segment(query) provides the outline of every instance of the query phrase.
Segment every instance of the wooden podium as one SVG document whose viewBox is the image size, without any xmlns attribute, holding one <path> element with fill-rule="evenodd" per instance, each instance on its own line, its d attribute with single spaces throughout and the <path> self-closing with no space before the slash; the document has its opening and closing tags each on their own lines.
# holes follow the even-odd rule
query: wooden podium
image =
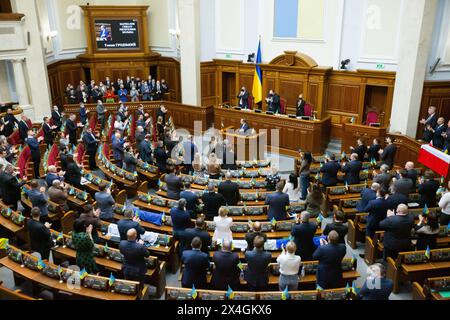
<svg viewBox="0 0 450 320">
<path fill-rule="evenodd" d="M 341 152 L 350 153 L 350 146 L 356 147 L 358 138 L 363 138 L 367 146 L 371 146 L 373 138 L 379 138 L 382 144 L 386 136 L 387 127 L 375 127 L 364 125 L 355 124 L 349 123 L 344 123 L 343 128 Z"/>
<path fill-rule="evenodd" d="M 260 160 L 265 159 L 265 153 L 267 150 L 267 137 L 266 132 L 257 133 L 251 134 L 241 134 L 237 132 L 231 127 L 222 130 L 223 137 L 229 141 L 229 143 L 233 144 L 233 149 L 237 157 L 237 161 L 247 161 Z"/>
</svg>

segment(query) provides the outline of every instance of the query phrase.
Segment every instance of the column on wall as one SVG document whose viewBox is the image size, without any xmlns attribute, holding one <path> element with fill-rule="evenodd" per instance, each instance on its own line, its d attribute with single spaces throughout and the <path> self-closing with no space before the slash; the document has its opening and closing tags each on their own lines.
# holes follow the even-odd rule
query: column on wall
<svg viewBox="0 0 450 320">
<path fill-rule="evenodd" d="M 28 92 L 26 79 L 25 77 L 23 63 L 24 59 L 13 59 L 12 62 L 14 72 L 14 76 L 17 96 L 19 104 L 21 107 L 26 109 L 29 106 L 30 102 Z"/>
<path fill-rule="evenodd" d="M 24 28 L 28 35 L 29 41 L 25 57 L 25 62 L 23 62 L 24 76 L 24 80 L 28 87 L 29 101 L 30 107 L 24 109 L 26 115 L 35 121 L 42 121 L 43 116 L 50 114 L 50 93 L 43 39 L 41 32 L 41 28 L 38 15 L 38 8 L 35 0 L 24 1 L 22 0 L 13 0 L 12 3 L 14 12 L 25 14 L 24 23 Z M 18 64 L 14 63 L 14 68 L 18 68 Z M 21 90 L 19 85 L 16 90 Z"/>
<path fill-rule="evenodd" d="M 201 105 L 201 98 L 200 63 L 200 30 L 199 26 L 200 16 L 200 7 L 199 0 L 180 0 L 178 5 L 180 32 L 180 53 L 181 61 L 180 65 L 181 75 L 182 102 L 185 104 L 194 105 Z"/>
<path fill-rule="evenodd" d="M 404 10 L 402 15 L 402 19 L 400 37 L 398 62 L 390 125 L 391 123 L 390 131 L 394 132 L 398 131 L 414 138 L 416 134 L 424 81 L 427 70 L 428 55 L 430 51 L 434 21 L 435 20 L 438 0 L 409 0 L 404 2 Z"/>
</svg>

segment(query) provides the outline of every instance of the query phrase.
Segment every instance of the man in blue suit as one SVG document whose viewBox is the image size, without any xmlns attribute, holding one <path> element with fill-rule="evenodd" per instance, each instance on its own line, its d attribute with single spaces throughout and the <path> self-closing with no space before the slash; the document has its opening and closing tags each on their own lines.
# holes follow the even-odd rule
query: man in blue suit
<svg viewBox="0 0 450 320">
<path fill-rule="evenodd" d="M 232 252 L 231 242 L 226 240 L 222 243 L 222 247 L 221 251 L 216 251 L 213 257 L 213 261 L 216 265 L 212 274 L 211 285 L 214 290 L 221 290 L 226 291 L 229 285 L 233 290 L 239 290 L 240 281 L 239 277 L 240 273 L 240 269 L 238 267 L 239 262 L 240 262 L 238 254 Z"/>
<path fill-rule="evenodd" d="M 265 291 L 267 288 L 269 280 L 269 272 L 268 267 L 271 260 L 271 254 L 264 250 L 264 237 L 256 236 L 254 240 L 254 250 L 245 252 L 245 259 L 248 264 L 246 271 L 245 269 L 244 277 L 247 283 L 249 291 Z"/>
<path fill-rule="evenodd" d="M 86 148 L 86 152 L 89 156 L 89 164 L 90 170 L 94 170 L 97 168 L 96 163 L 96 155 L 98 144 L 98 140 L 93 133 L 91 128 L 88 125 L 82 139 L 84 143 Z"/>
<path fill-rule="evenodd" d="M 138 217 L 134 216 L 134 214 L 132 210 L 125 210 L 124 214 L 125 218 L 120 220 L 119 220 L 117 224 L 120 236 L 121 241 L 123 240 L 127 240 L 127 234 L 130 229 L 132 229 L 136 230 L 137 235 L 137 239 L 139 239 L 141 234 L 142 236 L 145 232 L 145 230 L 139 223 L 140 221 Z"/>
<path fill-rule="evenodd" d="M 144 139 L 140 144 L 139 148 L 140 152 L 140 157 L 142 161 L 151 164 L 153 164 L 152 150 L 151 145 L 151 135 L 147 134 Z"/>
<path fill-rule="evenodd" d="M 115 199 L 111 196 L 111 192 L 109 188 L 107 187 L 106 183 L 103 183 L 99 185 L 99 189 L 100 191 L 95 193 L 95 199 L 100 210 L 100 219 L 103 220 L 107 221 L 112 222 L 114 217 L 113 207 L 115 203 Z"/>
<path fill-rule="evenodd" d="M 380 188 L 377 193 L 377 199 L 369 201 L 366 207 L 363 211 L 369 213 L 367 218 L 366 231 L 366 236 L 373 238 L 376 231 L 380 230 L 379 224 L 382 220 L 386 218 L 387 212 L 389 208 L 389 203 L 385 197 L 387 192 Z"/>
<path fill-rule="evenodd" d="M 28 136 L 25 141 L 28 146 L 29 146 L 31 153 L 31 157 L 33 161 L 34 171 L 35 178 L 38 179 L 40 178 L 39 170 L 41 158 L 39 144 L 44 138 L 42 136 L 36 139 L 35 134 L 33 130 L 28 130 Z"/>
<path fill-rule="evenodd" d="M 122 168 L 123 164 L 124 152 L 124 150 L 127 144 L 121 136 L 121 132 L 116 132 L 115 134 L 115 138 L 112 142 L 112 146 L 113 156 L 116 161 L 115 163 L 117 167 Z"/>
<path fill-rule="evenodd" d="M 238 133 L 246 133 L 250 128 L 250 127 L 245 119 L 241 119 L 241 123 L 240 127 L 238 131 L 240 132 Z"/>
<path fill-rule="evenodd" d="M 40 209 L 41 218 L 40 221 L 44 223 L 45 222 L 50 222 L 48 218 L 48 210 L 47 205 L 48 197 L 45 193 L 45 187 L 43 187 L 39 188 L 39 183 L 35 180 L 34 180 L 30 182 L 31 189 L 28 193 L 28 197 L 34 207 L 36 207 Z"/>
<path fill-rule="evenodd" d="M 174 236 L 177 236 L 180 232 L 184 231 L 190 227 L 192 223 L 191 222 L 191 218 L 189 213 L 186 209 L 186 199 L 182 198 L 178 201 L 178 205 L 173 207 L 170 211 L 170 216 L 171 216 L 173 232 Z"/>
<path fill-rule="evenodd" d="M 47 187 L 51 187 L 53 185 L 53 181 L 56 180 L 58 180 L 62 182 L 64 180 L 64 176 L 65 172 L 64 171 L 60 171 L 58 174 L 57 171 L 56 166 L 52 165 L 50 165 L 47 170 L 47 173 L 45 179 L 47 186 Z"/>
<path fill-rule="evenodd" d="M 120 251 L 123 257 L 122 271 L 126 280 L 139 281 L 141 287 L 144 285 L 145 275 L 147 271 L 147 267 L 145 259 L 150 256 L 150 253 L 144 245 L 142 240 L 137 241 L 137 233 L 135 229 L 130 229 L 127 233 L 127 240 L 122 240 L 119 245 Z"/>
<path fill-rule="evenodd" d="M 349 184 L 359 184 L 360 182 L 360 177 L 359 175 L 362 168 L 362 162 L 358 160 L 358 154 L 354 153 L 350 156 L 351 161 L 348 163 L 343 165 L 342 170 L 345 174 L 345 181 Z"/>
<path fill-rule="evenodd" d="M 206 279 L 207 271 L 210 265 L 209 262 L 208 254 L 201 251 L 202 247 L 202 240 L 198 237 L 194 237 L 191 242 L 192 250 L 188 250 L 184 251 L 182 255 L 181 260 L 184 265 L 184 269 L 182 277 L 182 287 L 187 288 L 191 288 L 195 285 L 195 288 L 206 288 Z"/>
<path fill-rule="evenodd" d="M 184 183 L 184 189 L 180 194 L 180 198 L 185 199 L 186 201 L 186 209 L 188 212 L 191 218 L 196 218 L 197 207 L 200 203 L 198 196 L 198 195 L 190 190 L 191 186 L 190 181 L 189 183 L 188 181 Z"/>
<path fill-rule="evenodd" d="M 272 194 L 268 194 L 266 197 L 265 204 L 269 206 L 268 213 L 268 219 L 270 220 L 274 219 L 278 221 L 281 220 L 285 220 L 287 217 L 286 206 L 289 206 L 290 203 L 288 194 L 283 193 L 282 191 L 284 187 L 284 181 L 279 181 L 276 186 L 276 192 Z"/>
<path fill-rule="evenodd" d="M 240 108 L 247 109 L 248 107 L 248 102 L 249 94 L 245 87 L 242 87 L 242 88 L 238 95 L 237 94 L 238 101 L 238 105 Z"/>
<path fill-rule="evenodd" d="M 380 184 L 373 182 L 371 188 L 364 188 L 361 192 L 361 199 L 358 203 L 355 209 L 359 212 L 364 212 L 364 210 L 369 202 L 369 201 L 377 199 L 376 198 L 377 191 L 380 189 Z"/>
<path fill-rule="evenodd" d="M 80 103 L 80 107 L 79 111 L 80 119 L 81 124 L 85 125 L 87 121 L 89 110 L 86 109 L 84 103 Z"/>
<path fill-rule="evenodd" d="M 181 250 L 182 252 L 189 249 L 189 245 L 190 245 L 193 238 L 197 237 L 202 241 L 201 249 L 203 252 L 208 253 L 210 244 L 211 246 L 211 242 L 212 244 L 211 237 L 206 229 L 206 225 L 204 219 L 201 217 L 196 219 L 195 224 L 195 228 L 190 228 L 180 232 L 179 236 L 181 239 Z"/>
<path fill-rule="evenodd" d="M 326 163 L 320 168 L 320 172 L 323 174 L 322 177 L 322 184 L 326 187 L 333 186 L 337 185 L 338 181 L 337 177 L 338 173 L 341 169 L 341 168 L 340 164 L 336 161 L 335 160 L 335 155 L 333 154 L 326 159 Z"/>
<path fill-rule="evenodd" d="M 346 245 L 339 242 L 339 236 L 337 232 L 333 230 L 328 234 L 328 241 L 321 239 L 321 245 L 316 250 L 313 255 L 313 259 L 319 261 L 317 272 L 317 285 L 324 289 L 340 288 L 343 284 L 342 269 L 342 261 L 346 254 Z"/>
<path fill-rule="evenodd" d="M 316 233 L 318 227 L 316 223 L 309 221 L 310 215 L 308 211 L 303 211 L 300 215 L 300 223 L 293 226 L 290 234 L 294 237 L 294 241 L 297 248 L 296 255 L 299 255 L 303 261 L 308 261 L 312 260 L 312 256 L 315 249 L 315 246 L 313 242 L 313 239 Z"/>
<path fill-rule="evenodd" d="M 361 289 L 358 294 L 358 298 L 362 300 L 389 300 L 389 297 L 392 292 L 393 288 L 393 283 L 391 279 L 386 278 L 386 270 L 384 266 L 380 263 L 376 263 L 368 267 L 368 276 Z"/>
</svg>

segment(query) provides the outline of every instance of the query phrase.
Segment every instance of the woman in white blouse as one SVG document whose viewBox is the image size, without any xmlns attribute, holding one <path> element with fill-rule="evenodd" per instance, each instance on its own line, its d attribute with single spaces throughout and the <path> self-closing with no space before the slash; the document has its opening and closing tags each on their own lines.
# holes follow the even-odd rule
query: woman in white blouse
<svg viewBox="0 0 450 320">
<path fill-rule="evenodd" d="M 450 223 L 450 191 L 449 193 L 450 187 L 450 180 L 448 184 L 448 189 L 442 196 L 439 202 L 439 206 L 441 209 L 440 225 L 449 225 Z"/>
<path fill-rule="evenodd" d="M 298 288 L 298 282 L 299 280 L 298 275 L 301 262 L 301 256 L 295 255 L 296 249 L 296 245 L 293 241 L 289 241 L 286 246 L 287 247 L 282 246 L 282 250 L 281 254 L 277 258 L 277 262 L 279 265 L 280 274 L 279 281 L 279 290 L 284 291 L 287 287 L 289 291 L 296 291 Z"/>
<path fill-rule="evenodd" d="M 217 242 L 219 240 L 227 240 L 231 242 L 233 240 L 232 235 L 231 229 L 230 228 L 232 224 L 233 223 L 232 218 L 227 216 L 229 210 L 224 207 L 221 207 L 218 212 L 219 216 L 214 217 L 215 229 L 213 237 L 213 242 Z"/>
<path fill-rule="evenodd" d="M 289 176 L 289 180 L 288 181 L 285 185 L 283 191 L 283 193 L 289 194 L 289 198 L 290 202 L 298 202 L 300 198 L 300 190 L 298 181 L 298 177 L 293 173 L 292 172 Z"/>
</svg>

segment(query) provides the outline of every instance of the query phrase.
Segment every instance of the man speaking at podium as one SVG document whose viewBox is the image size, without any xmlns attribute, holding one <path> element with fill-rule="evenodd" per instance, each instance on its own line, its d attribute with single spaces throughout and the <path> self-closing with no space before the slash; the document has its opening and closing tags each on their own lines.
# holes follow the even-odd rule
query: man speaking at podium
<svg viewBox="0 0 450 320">
<path fill-rule="evenodd" d="M 108 30 L 106 29 L 104 25 L 101 25 L 100 38 L 103 41 L 108 41 L 110 36 L 110 34 Z"/>
<path fill-rule="evenodd" d="M 238 132 L 241 134 L 245 134 L 249 129 L 250 131 L 250 126 L 248 125 L 246 120 L 245 119 L 241 119 L 241 125 L 239 129 L 238 128 Z"/>
</svg>

